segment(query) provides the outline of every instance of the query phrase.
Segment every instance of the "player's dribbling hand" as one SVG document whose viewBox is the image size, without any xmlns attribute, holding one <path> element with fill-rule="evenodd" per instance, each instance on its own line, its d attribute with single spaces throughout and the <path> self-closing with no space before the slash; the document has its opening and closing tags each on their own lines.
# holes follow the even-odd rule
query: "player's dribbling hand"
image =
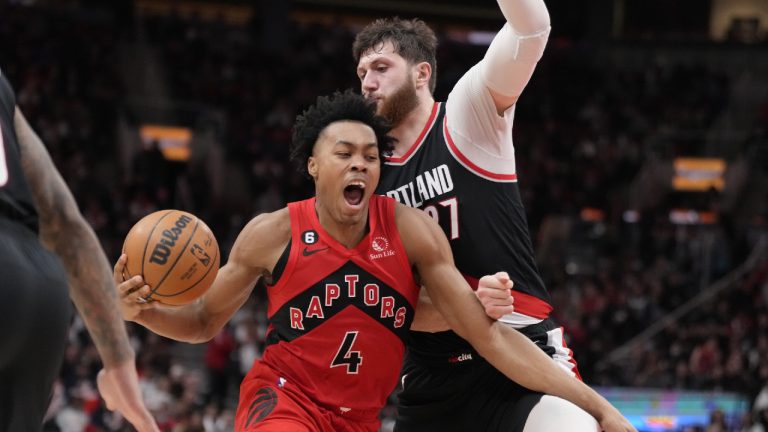
<svg viewBox="0 0 768 432">
<path fill-rule="evenodd" d="M 115 265 L 113 275 L 115 283 L 117 287 L 118 301 L 123 319 L 129 321 L 134 321 L 143 310 L 156 307 L 156 302 L 144 300 L 150 293 L 150 287 L 144 283 L 143 278 L 137 275 L 123 281 L 123 276 L 127 258 L 126 254 L 122 254 Z"/>
<path fill-rule="evenodd" d="M 140 432 L 160 432 L 158 426 L 141 399 L 137 375 L 133 361 L 116 366 L 101 370 L 97 377 L 97 386 L 101 395 L 105 401 L 107 408 L 112 411 L 118 411 Z"/>
<path fill-rule="evenodd" d="M 487 315 L 494 319 L 498 319 L 505 315 L 512 313 L 514 310 L 514 299 L 511 293 L 513 283 L 506 272 L 499 272 L 495 274 L 483 276 L 479 281 L 478 287 L 476 294 L 484 308 Z"/>
</svg>

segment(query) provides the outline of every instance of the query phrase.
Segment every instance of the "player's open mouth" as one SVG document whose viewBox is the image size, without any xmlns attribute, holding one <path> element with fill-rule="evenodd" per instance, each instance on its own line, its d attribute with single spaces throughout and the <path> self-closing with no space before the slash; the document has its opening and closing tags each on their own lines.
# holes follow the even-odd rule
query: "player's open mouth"
<svg viewBox="0 0 768 432">
<path fill-rule="evenodd" d="M 347 203 L 351 206 L 359 206 L 362 202 L 364 196 L 365 188 L 365 184 L 361 182 L 353 182 L 344 188 L 344 198 Z"/>
</svg>

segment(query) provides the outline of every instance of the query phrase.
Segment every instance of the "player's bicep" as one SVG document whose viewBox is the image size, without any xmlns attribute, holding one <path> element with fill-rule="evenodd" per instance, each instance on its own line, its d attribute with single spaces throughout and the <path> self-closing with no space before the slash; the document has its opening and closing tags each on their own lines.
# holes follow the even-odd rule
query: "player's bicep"
<svg viewBox="0 0 768 432">
<path fill-rule="evenodd" d="M 451 327 L 461 335 L 465 336 L 474 330 L 467 326 L 470 321 L 459 317 L 485 316 L 482 308 L 467 282 L 455 267 L 449 243 L 440 227 L 427 215 L 417 210 L 409 209 L 409 214 L 399 226 L 403 226 L 401 233 L 409 256 L 420 278 L 421 283 L 426 289 L 433 303 L 444 317 Z"/>
<path fill-rule="evenodd" d="M 288 241 L 283 230 L 279 225 L 280 215 L 276 213 L 259 215 L 250 221 L 238 236 L 230 252 L 227 264 L 221 268 L 212 286 L 201 299 L 204 321 L 210 324 L 207 327 L 217 329 L 224 325 L 245 302 L 250 295 L 257 281 L 265 272 L 281 244 Z"/>
</svg>

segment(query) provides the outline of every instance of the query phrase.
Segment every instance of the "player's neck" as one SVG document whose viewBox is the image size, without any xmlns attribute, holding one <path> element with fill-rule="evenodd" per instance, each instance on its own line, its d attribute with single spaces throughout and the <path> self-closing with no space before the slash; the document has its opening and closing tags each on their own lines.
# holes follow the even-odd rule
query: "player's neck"
<svg viewBox="0 0 768 432">
<path fill-rule="evenodd" d="M 432 112 L 434 104 L 434 98 L 431 96 L 420 98 L 419 105 L 406 117 L 397 125 L 391 130 L 390 135 L 397 139 L 393 153 L 393 157 L 401 157 L 411 148 L 422 131 Z"/>
<path fill-rule="evenodd" d="M 330 236 L 339 243 L 349 249 L 355 248 L 366 235 L 368 228 L 368 207 L 361 213 L 365 216 L 356 221 L 341 222 L 337 219 L 318 202 L 316 205 L 316 213 L 320 224 L 326 232 Z"/>
</svg>

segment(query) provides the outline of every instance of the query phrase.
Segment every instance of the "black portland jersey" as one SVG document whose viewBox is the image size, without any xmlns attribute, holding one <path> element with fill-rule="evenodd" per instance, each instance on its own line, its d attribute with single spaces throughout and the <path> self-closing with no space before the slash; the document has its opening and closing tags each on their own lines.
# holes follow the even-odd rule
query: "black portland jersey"
<svg viewBox="0 0 768 432">
<path fill-rule="evenodd" d="M 479 277 L 505 270 L 514 282 L 515 312 L 536 319 L 545 319 L 551 311 L 551 299 L 537 270 L 516 175 L 491 173 L 477 166 L 458 150 L 446 128 L 445 108 L 443 103 L 436 103 L 429 120 L 416 142 L 403 157 L 386 159 L 377 192 L 391 197 L 404 204 L 424 210 L 440 224 L 450 242 L 457 268 L 462 272 L 472 287 L 476 288 Z"/>
<path fill-rule="evenodd" d="M 11 85 L 0 70 L 0 128 L 1 132 L 0 137 L 0 217 L 16 220 L 36 231 L 38 226 L 38 217 L 31 192 L 22 170 L 20 150 L 14 126 L 15 98 Z"/>
</svg>

